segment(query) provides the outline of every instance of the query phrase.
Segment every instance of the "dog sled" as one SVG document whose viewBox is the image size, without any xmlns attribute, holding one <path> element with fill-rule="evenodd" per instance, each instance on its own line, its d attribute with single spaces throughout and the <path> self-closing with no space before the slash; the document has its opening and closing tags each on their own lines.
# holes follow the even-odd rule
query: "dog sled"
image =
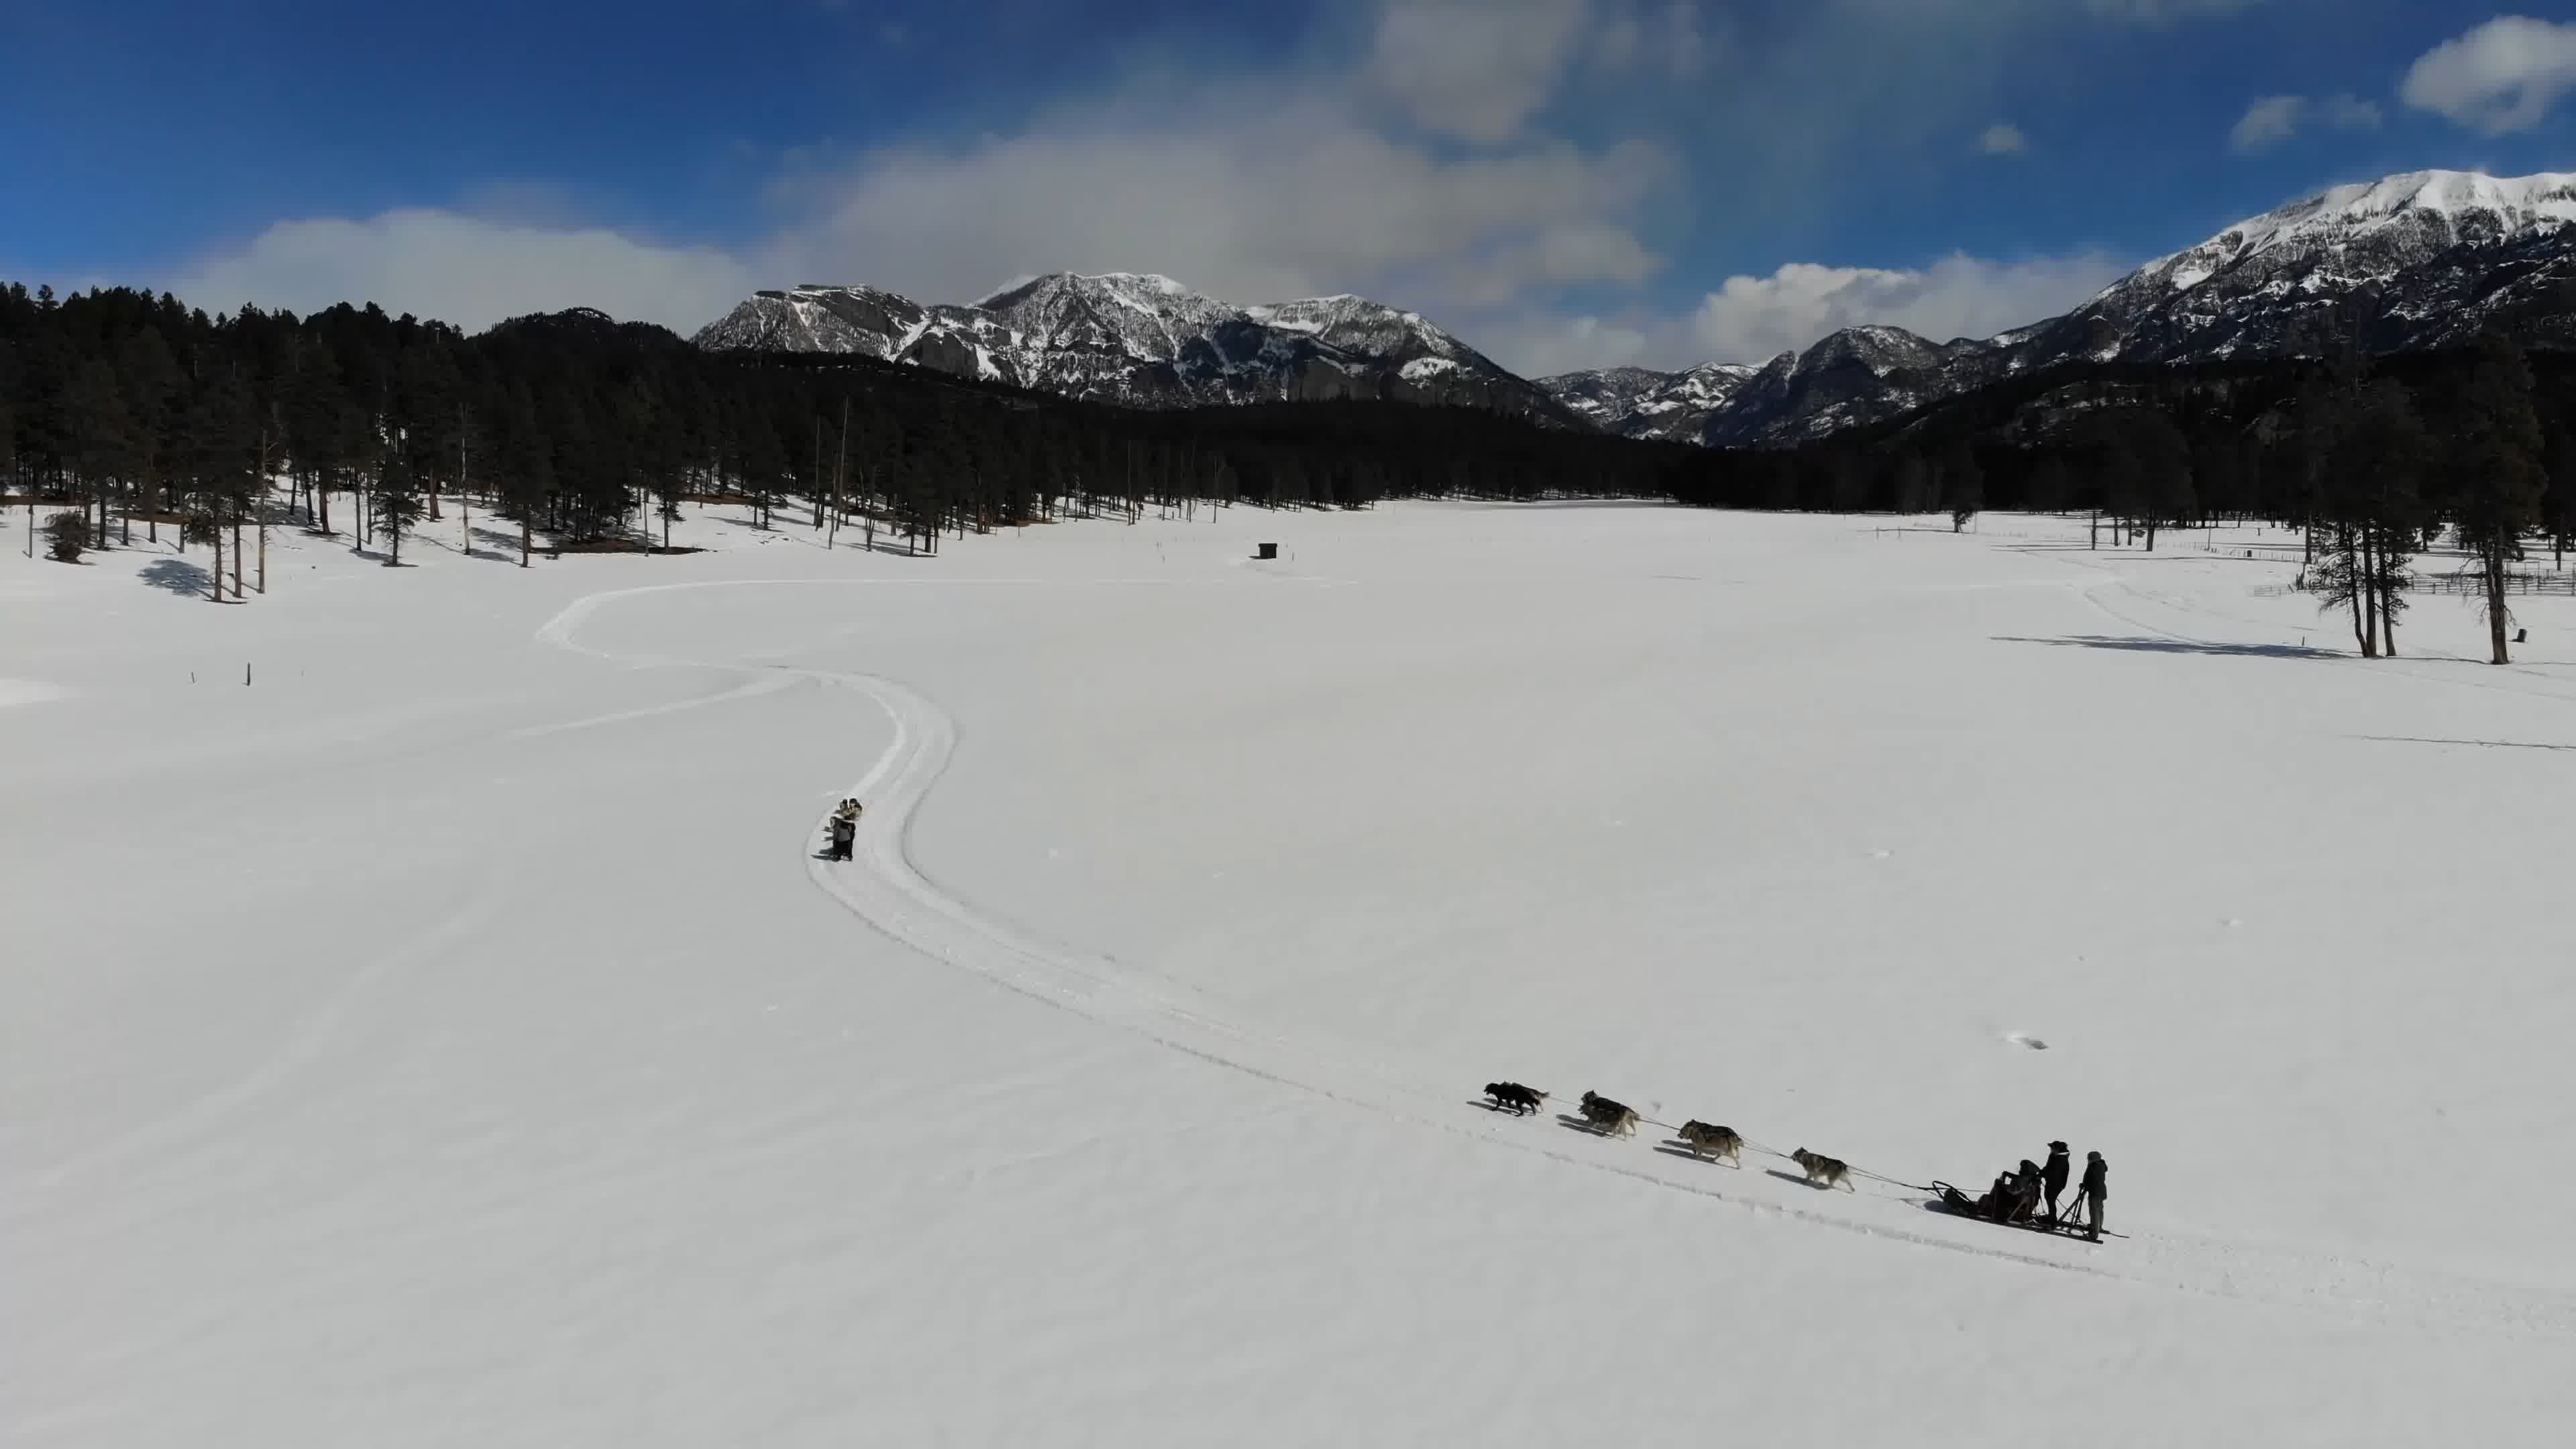
<svg viewBox="0 0 2576 1449">
<path fill-rule="evenodd" d="M 2067 1204 L 2060 1215 L 2053 1217 L 2043 1207 L 2019 1210 L 2016 1200 L 2008 1198 L 1999 1202 L 1993 1190 L 1973 1198 L 1954 1186 L 1937 1180 L 1929 1184 L 1936 1195 L 1925 1207 L 1943 1214 L 2050 1235 L 2092 1240 L 2097 1236 L 2077 1218 L 2081 1200 Z M 2121 1236 L 2107 1233 L 2098 1236 Z"/>
</svg>

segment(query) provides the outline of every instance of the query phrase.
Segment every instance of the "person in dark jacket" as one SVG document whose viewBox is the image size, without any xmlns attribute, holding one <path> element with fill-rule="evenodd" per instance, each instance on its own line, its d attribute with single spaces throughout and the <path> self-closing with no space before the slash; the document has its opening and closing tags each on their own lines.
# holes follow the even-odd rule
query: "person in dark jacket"
<svg viewBox="0 0 2576 1449">
<path fill-rule="evenodd" d="M 2088 1152 L 2087 1166 L 2080 1182 L 2080 1192 L 2087 1211 L 2089 1237 L 2098 1242 L 2103 1228 L 2104 1202 L 2107 1196 L 2107 1164 L 2098 1151 Z"/>
<path fill-rule="evenodd" d="M 2060 1220 L 2060 1200 L 2070 1177 L 2069 1149 L 2064 1141 L 2053 1141 L 2048 1144 L 2050 1153 L 2041 1172 L 2049 1222 L 2053 1224 Z"/>
<path fill-rule="evenodd" d="M 852 858 L 855 839 L 856 816 L 836 813 L 831 820 L 831 858 L 837 861 L 847 861 Z"/>
<path fill-rule="evenodd" d="M 2014 1169 L 2008 1168 L 1998 1174 L 1988 1191 L 1978 1202 L 1978 1210 L 1994 1222 L 2009 1222 L 2020 1193 L 2020 1178 Z"/>
<path fill-rule="evenodd" d="M 2039 1165 L 2023 1158 L 2014 1177 L 2014 1196 L 2006 1223 L 2026 1223 L 2036 1211 L 2041 1198 L 2043 1187 Z"/>
</svg>

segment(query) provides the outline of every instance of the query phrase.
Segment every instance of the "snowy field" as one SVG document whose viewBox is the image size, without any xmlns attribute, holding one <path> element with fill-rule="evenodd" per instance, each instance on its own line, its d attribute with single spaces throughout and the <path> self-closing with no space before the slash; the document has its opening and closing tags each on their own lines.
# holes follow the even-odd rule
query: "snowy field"
<svg viewBox="0 0 2576 1449">
<path fill-rule="evenodd" d="M 74 568 L 0 555 L 0 1441 L 15 1446 L 899 1445 L 2562 1444 L 2576 1413 L 2576 1055 L 2565 854 L 2576 773 L 2576 606 L 2527 600 L 2523 659 L 2491 669 L 2466 600 L 2422 599 L 2397 660 L 2366 662 L 2288 581 L 2279 533 L 2171 534 L 2158 554 L 2084 551 L 2080 521 L 1993 516 L 1978 531 L 1627 506 L 1405 505 L 1365 512 L 1072 523 L 876 556 L 693 516 L 678 559 L 462 557 L 450 518 L 389 571 L 327 543 L 281 535 L 266 599 L 215 608 L 163 554 L 136 548 Z M 1812 1191 L 1763 1151 L 1727 1166 L 1474 1104 L 1496 1077 L 1731 1124 L 1768 1149 L 1817 1148 L 1866 1170 L 1853 1193 Z M 2096 1247 L 1936 1216 L 1910 1184 L 1984 1182 L 2055 1136 L 2110 1160 L 2109 1240 Z M 823 813 L 854 788 L 870 802 L 856 863 L 814 859 Z"/>
</svg>

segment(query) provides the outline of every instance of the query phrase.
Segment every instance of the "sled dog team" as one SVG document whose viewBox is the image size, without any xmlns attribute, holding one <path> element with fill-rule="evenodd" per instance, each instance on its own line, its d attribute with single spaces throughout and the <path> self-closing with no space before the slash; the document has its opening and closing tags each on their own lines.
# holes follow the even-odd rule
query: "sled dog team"
<svg viewBox="0 0 2576 1449">
<path fill-rule="evenodd" d="M 2069 1176 L 2066 1143 L 2052 1141 L 2050 1161 L 2044 1169 L 2024 1159 L 2018 1172 L 2007 1171 L 1987 1196 L 1969 1205 L 1962 1196 L 1951 1207 L 2008 1222 L 2032 1222 L 2041 1197 L 2046 1199 L 2045 1223 L 2053 1228 L 2069 1220 L 2060 1214 L 2059 1199 Z M 1734 1129 L 1693 1119 L 1677 1130 L 1676 1138 L 1702 1161 L 1725 1160 L 1740 1168 L 1744 1139 Z M 1587 1090 L 1577 1104 L 1584 1122 L 1604 1136 L 1634 1136 L 1642 1119 L 1631 1107 Z M 1811 1185 L 1857 1192 L 1848 1163 L 1800 1148 L 1789 1154 Z M 1534 1114 L 1550 1095 L 1515 1082 L 1487 1083 L 1484 1092 L 1492 1109 L 1514 1115 Z M 2088 1165 L 2079 1189 L 2081 1205 L 2088 1210 L 2088 1235 L 2099 1241 L 2107 1168 L 2098 1152 L 2088 1153 Z M 1954 1190 L 1944 1190 L 1944 1200 L 1958 1197 Z"/>
<path fill-rule="evenodd" d="M 1740 1168 L 1744 1139 L 1731 1128 L 1693 1119 L 1682 1126 L 1675 1136 L 1697 1156 L 1707 1161 L 1726 1160 Z M 1642 1119 L 1631 1107 L 1587 1090 L 1578 1101 L 1583 1120 L 1604 1136 L 1634 1136 Z M 1486 1085 L 1485 1093 L 1494 1109 L 1517 1116 L 1536 1112 L 1548 1095 L 1515 1082 L 1499 1082 Z M 1799 1148 L 1789 1156 L 1804 1169 L 1809 1183 L 1850 1188 L 1848 1164 Z"/>
<path fill-rule="evenodd" d="M 857 822 L 862 811 L 861 803 L 853 797 L 844 797 L 836 807 L 830 821 L 830 835 L 829 858 L 838 861 L 852 860 Z"/>
<path fill-rule="evenodd" d="M 2057 1205 L 2068 1176 L 2065 1143 L 2051 1142 L 2051 1157 L 2045 1170 L 2024 1159 L 2018 1171 L 2006 1171 L 1987 1194 L 1972 1203 L 1956 1190 L 1936 1183 L 1948 1207 L 2005 1222 L 2033 1222 L 2043 1193 L 2048 1206 L 2044 1222 L 2053 1227 L 2062 1222 Z M 1699 1159 L 1712 1162 L 1723 1159 L 1740 1169 L 1744 1138 L 1730 1128 L 1693 1119 L 1678 1129 L 1675 1137 Z M 1634 1136 L 1642 1119 L 1631 1107 L 1587 1090 L 1578 1101 L 1583 1122 L 1604 1136 Z M 1812 1186 L 1855 1191 L 1847 1163 L 1799 1148 L 1789 1154 Z M 845 797 L 830 816 L 828 858 L 837 862 L 852 860 L 857 823 L 864 807 L 855 797 Z M 1488 1082 L 1484 1092 L 1493 1110 L 1516 1115 L 1534 1114 L 1550 1095 L 1515 1082 Z M 2088 1166 L 2079 1190 L 2089 1214 L 2090 1235 L 2099 1240 L 2106 1168 L 2098 1152 L 2088 1154 Z"/>
</svg>

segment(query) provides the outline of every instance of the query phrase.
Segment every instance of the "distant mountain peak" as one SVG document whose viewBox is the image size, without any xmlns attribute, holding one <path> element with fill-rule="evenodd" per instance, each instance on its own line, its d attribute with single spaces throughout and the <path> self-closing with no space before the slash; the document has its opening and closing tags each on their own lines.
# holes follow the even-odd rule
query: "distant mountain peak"
<svg viewBox="0 0 2576 1449">
<path fill-rule="evenodd" d="M 1416 314 L 1350 294 L 1240 307 L 1201 294 L 1158 272 L 1056 272 L 1023 277 L 967 307 L 922 304 L 878 288 L 803 286 L 786 292 L 760 291 L 697 335 L 697 345 L 719 349 L 850 352 L 996 381 L 1141 406 L 1171 406 L 1337 397 L 1386 398 L 1498 408 L 1562 426 L 1580 422 L 1552 398 Z"/>
<path fill-rule="evenodd" d="M 2147 263 L 2070 312 L 1986 338 L 1935 343 L 1902 328 L 1877 324 L 1847 328 L 1771 360 L 1696 415 L 1696 440 L 1718 444 L 1792 443 L 1884 419 L 2019 373 L 2077 363 L 2193 363 L 2311 351 L 2337 300 L 2358 300 L 2365 345 L 2380 352 L 2459 344 L 2491 324 L 2543 345 L 2576 345 L 2576 173 L 2509 177 L 2434 169 L 2329 187 L 2228 227 L 2199 244 Z M 1543 385 L 1605 427 L 1641 435 L 1678 436 L 1670 393 L 1630 381 L 1573 383 L 1602 373 L 1541 380 Z"/>
</svg>

